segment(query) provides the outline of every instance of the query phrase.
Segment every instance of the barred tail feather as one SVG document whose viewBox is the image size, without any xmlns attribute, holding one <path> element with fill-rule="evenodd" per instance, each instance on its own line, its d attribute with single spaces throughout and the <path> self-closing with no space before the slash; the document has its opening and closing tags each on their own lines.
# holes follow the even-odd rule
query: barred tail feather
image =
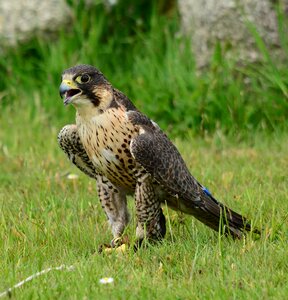
<svg viewBox="0 0 288 300">
<path fill-rule="evenodd" d="M 245 217 L 232 210 L 223 204 L 219 202 L 211 195 L 209 191 L 204 188 L 203 199 L 202 205 L 199 207 L 201 212 L 195 214 L 195 217 L 208 226 L 216 231 L 220 230 L 221 234 L 230 235 L 234 238 L 241 238 L 245 232 L 253 231 L 255 233 L 260 234 L 260 231 L 257 229 L 253 229 L 249 220 Z"/>
</svg>

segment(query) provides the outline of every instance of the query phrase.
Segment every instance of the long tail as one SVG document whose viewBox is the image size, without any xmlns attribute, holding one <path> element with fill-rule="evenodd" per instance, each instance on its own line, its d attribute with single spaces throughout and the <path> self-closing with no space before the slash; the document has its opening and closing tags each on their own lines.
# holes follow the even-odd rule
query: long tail
<svg viewBox="0 0 288 300">
<path fill-rule="evenodd" d="M 232 210 L 223 204 L 216 200 L 206 188 L 202 187 L 203 193 L 201 199 L 202 204 L 193 215 L 202 222 L 208 226 L 216 231 L 220 230 L 222 234 L 230 235 L 234 238 L 241 238 L 245 232 L 252 231 L 257 234 L 260 234 L 260 230 L 252 228 L 250 221 L 248 219 Z"/>
</svg>

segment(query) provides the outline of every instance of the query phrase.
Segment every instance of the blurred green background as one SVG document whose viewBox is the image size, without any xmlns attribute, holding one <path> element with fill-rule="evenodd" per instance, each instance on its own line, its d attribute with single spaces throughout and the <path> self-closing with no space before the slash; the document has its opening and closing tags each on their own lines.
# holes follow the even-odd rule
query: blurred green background
<svg viewBox="0 0 288 300">
<path fill-rule="evenodd" d="M 216 45 L 210 66 L 200 72 L 196 70 L 190 43 L 180 32 L 180 19 L 175 1 L 118 1 L 118 4 L 107 9 L 101 1 L 87 9 L 84 2 L 69 1 L 75 13 L 68 30 L 62 28 L 50 39 L 39 37 L 17 47 L 3 52 L 0 59 L 0 102 L 2 114 L 10 107 L 31 111 L 31 122 L 38 113 L 45 113 L 47 120 L 57 126 L 74 119 L 74 109 L 64 109 L 58 94 L 58 88 L 62 71 L 70 66 L 80 63 L 92 64 L 101 70 L 113 85 L 127 94 L 140 110 L 159 123 L 161 127 L 171 135 L 185 137 L 189 131 L 197 135 L 209 134 L 219 130 L 228 135 L 244 136 L 252 132 L 263 131 L 287 130 L 288 102 L 288 93 L 287 84 L 288 76 L 287 63 L 272 57 L 257 32 L 251 29 L 263 58 L 263 63 L 242 66 L 236 63 L 236 59 L 226 59 L 225 50 L 220 45 Z M 287 18 L 278 10 L 279 30 L 283 50 L 288 49 Z"/>
<path fill-rule="evenodd" d="M 255 64 L 239 64 L 236 57 L 228 57 L 226 48 L 216 43 L 209 66 L 199 70 L 191 49 L 191 41 L 181 34 L 180 18 L 176 1 L 145 1 L 119 0 L 117 5 L 107 8 L 100 0 L 88 8 L 83 1 L 70 0 L 69 4 L 74 13 L 69 26 L 45 37 L 41 35 L 16 47 L 0 51 L 0 294 L 18 282 L 44 269 L 63 265 L 74 265 L 74 272 L 54 270 L 11 292 L 18 299 L 243 299 L 286 299 L 288 294 L 287 264 L 288 214 L 287 153 L 288 81 L 287 58 L 288 50 L 287 17 L 280 9 L 276 10 L 283 58 L 272 55 L 251 23 L 251 33 L 262 56 L 262 62 Z M 99 68 L 114 86 L 127 94 L 137 107 L 160 125 L 177 146 L 191 173 L 213 193 L 217 199 L 252 220 L 252 224 L 263 229 L 261 238 L 256 240 L 250 235 L 238 241 L 223 238 L 192 217 L 164 208 L 167 224 L 167 232 L 164 242 L 134 253 L 133 248 L 124 256 L 96 254 L 99 245 L 110 241 L 112 236 L 95 189 L 95 181 L 87 177 L 69 162 L 57 144 L 57 134 L 64 125 L 75 122 L 75 108 L 64 106 L 58 92 L 62 70 L 80 63 L 91 64 Z M 134 240 L 136 223 L 134 201 L 130 199 L 131 221 L 126 233 Z M 99 284 L 99 278 L 114 277 L 114 284 L 105 286 Z"/>
</svg>

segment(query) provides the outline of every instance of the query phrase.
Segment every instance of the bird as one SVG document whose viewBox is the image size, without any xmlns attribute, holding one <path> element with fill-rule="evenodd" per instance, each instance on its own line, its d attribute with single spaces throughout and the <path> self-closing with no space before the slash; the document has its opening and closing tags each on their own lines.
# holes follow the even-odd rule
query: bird
<svg viewBox="0 0 288 300">
<path fill-rule="evenodd" d="M 155 122 L 139 111 L 128 97 L 123 93 L 115 88 L 98 69 L 91 65 L 81 64 L 67 69 L 63 72 L 59 92 L 65 105 L 72 105 L 76 110 L 76 124 L 65 125 L 58 134 L 58 142 L 61 148 L 72 163 L 88 176 L 96 180 L 98 198 L 110 224 L 113 237 L 109 245 L 105 244 L 106 248 L 119 248 L 125 241 L 123 234 L 130 220 L 130 215 L 127 208 L 127 195 L 134 194 L 135 207 L 137 223 L 136 228 L 136 240 L 134 247 L 138 249 L 144 240 L 152 242 L 163 240 L 166 232 L 166 223 L 161 205 L 166 202 L 170 208 L 193 216 L 214 230 L 237 239 L 242 238 L 248 231 L 258 232 L 252 228 L 251 223 L 247 218 L 229 208 L 214 198 L 211 192 L 194 178 L 176 147 Z"/>
</svg>

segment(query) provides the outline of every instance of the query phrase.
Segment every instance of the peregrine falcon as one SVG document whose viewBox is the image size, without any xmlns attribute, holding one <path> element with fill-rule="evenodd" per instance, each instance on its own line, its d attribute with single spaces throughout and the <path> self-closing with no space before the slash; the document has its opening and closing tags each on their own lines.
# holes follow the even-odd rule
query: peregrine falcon
<svg viewBox="0 0 288 300">
<path fill-rule="evenodd" d="M 240 239 L 245 231 L 251 231 L 251 225 L 247 219 L 216 200 L 211 193 L 192 176 L 176 147 L 172 143 L 158 125 L 138 110 L 130 100 L 121 92 L 113 87 L 100 71 L 91 65 L 78 65 L 63 71 L 60 93 L 65 105 L 72 104 L 76 110 L 76 124 L 67 125 L 59 132 L 58 141 L 61 148 L 70 160 L 74 164 L 87 175 L 96 180 L 99 199 L 111 226 L 113 238 L 110 244 L 112 248 L 121 245 L 121 238 L 129 220 L 126 197 L 127 194 L 134 194 L 135 200 L 137 222 L 136 235 L 137 239 L 136 246 L 140 246 L 144 238 L 151 241 L 160 241 L 166 233 L 165 218 L 160 204 L 165 202 L 173 209 L 192 215 L 211 228 L 222 233 Z"/>
</svg>

